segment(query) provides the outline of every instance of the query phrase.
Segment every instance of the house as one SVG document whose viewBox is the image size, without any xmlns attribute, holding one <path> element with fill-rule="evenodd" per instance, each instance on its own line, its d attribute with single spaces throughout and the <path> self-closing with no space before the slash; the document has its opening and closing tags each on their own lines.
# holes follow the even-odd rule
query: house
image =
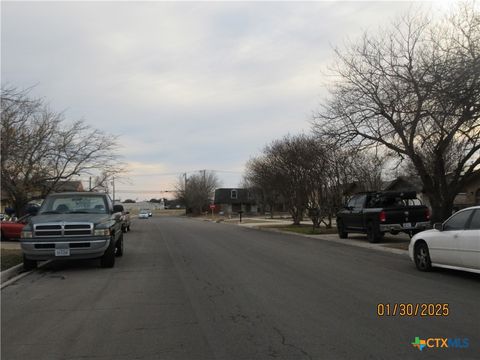
<svg viewBox="0 0 480 360">
<path fill-rule="evenodd" d="M 80 192 L 85 191 L 83 187 L 83 185 L 81 181 L 59 181 L 56 185 L 54 189 L 54 192 Z"/>
<path fill-rule="evenodd" d="M 423 186 L 419 178 L 400 176 L 391 181 L 385 186 L 383 190 L 390 191 L 406 191 L 413 190 L 417 192 L 417 196 L 425 205 L 430 206 L 430 202 L 427 195 L 423 191 Z M 458 193 L 454 200 L 454 209 L 458 210 L 469 206 L 480 205 L 480 176 L 479 176 L 472 179 L 464 188 L 460 193 Z"/>
<path fill-rule="evenodd" d="M 258 211 L 257 205 L 255 199 L 253 195 L 248 189 L 240 188 L 221 188 L 215 190 L 214 199 L 214 203 L 224 214 L 228 214 L 237 213 L 241 211 L 245 213 L 256 214 Z"/>
<path fill-rule="evenodd" d="M 430 202 L 427 195 L 423 191 L 423 185 L 420 179 L 416 177 L 411 177 L 399 176 L 393 180 L 386 182 L 382 190 L 387 191 L 416 191 L 418 199 L 422 201 L 422 203 L 430 207 Z"/>
</svg>

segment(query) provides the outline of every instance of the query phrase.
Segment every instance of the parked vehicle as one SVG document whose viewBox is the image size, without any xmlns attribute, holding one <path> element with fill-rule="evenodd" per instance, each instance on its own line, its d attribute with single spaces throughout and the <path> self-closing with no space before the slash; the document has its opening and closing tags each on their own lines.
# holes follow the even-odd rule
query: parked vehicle
<svg viewBox="0 0 480 360">
<path fill-rule="evenodd" d="M 125 234 L 128 231 L 130 231 L 131 224 L 130 213 L 127 211 L 123 211 L 122 214 L 122 230 Z"/>
<path fill-rule="evenodd" d="M 148 219 L 149 217 L 148 211 L 146 210 L 140 210 L 138 217 L 140 219 Z"/>
<path fill-rule="evenodd" d="M 434 229 L 421 232 L 412 237 L 409 246 L 409 253 L 410 257 L 419 271 L 429 271 L 433 267 L 440 267 L 480 273 L 480 206 L 474 206 L 459 211 L 453 215 L 443 223 L 434 224 Z"/>
<path fill-rule="evenodd" d="M 115 263 L 115 256 L 122 256 L 124 252 L 122 226 L 122 216 L 123 206 L 119 205 L 113 206 L 111 199 L 107 194 L 90 192 L 54 193 L 45 199 L 37 215 L 31 218 L 21 233 L 21 246 L 23 253 L 23 262 L 25 270 L 36 268 L 38 260 L 100 258 L 102 267 L 113 267 Z"/>
<path fill-rule="evenodd" d="M 378 242 L 383 239 L 384 234 L 388 232 L 395 235 L 401 232 L 407 233 L 412 236 L 416 233 L 424 230 L 430 228 L 430 218 L 429 209 L 416 198 L 416 192 L 412 191 L 407 192 L 389 191 L 384 192 L 366 192 L 357 194 L 351 197 L 344 209 L 338 212 L 336 217 L 338 233 L 340 238 L 347 238 L 349 233 L 366 233 L 369 241 L 373 243 Z"/>
<path fill-rule="evenodd" d="M 32 215 L 28 214 L 20 218 L 16 221 L 1 221 L 0 225 L 1 233 L 1 237 L 3 241 L 12 240 L 16 240 L 20 239 L 22 230 Z"/>
</svg>

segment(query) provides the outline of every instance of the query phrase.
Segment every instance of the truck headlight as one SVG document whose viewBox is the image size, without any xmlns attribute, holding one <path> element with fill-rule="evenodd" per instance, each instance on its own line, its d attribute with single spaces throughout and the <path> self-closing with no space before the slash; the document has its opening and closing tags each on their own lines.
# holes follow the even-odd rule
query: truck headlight
<svg viewBox="0 0 480 360">
<path fill-rule="evenodd" d="M 106 228 L 107 229 L 95 229 L 94 231 L 94 235 L 97 236 L 110 236 L 110 229 Z"/>
<path fill-rule="evenodd" d="M 22 231 L 21 234 L 21 238 L 25 239 L 32 238 L 33 236 L 32 231 L 28 231 L 28 230 L 26 231 Z"/>
</svg>

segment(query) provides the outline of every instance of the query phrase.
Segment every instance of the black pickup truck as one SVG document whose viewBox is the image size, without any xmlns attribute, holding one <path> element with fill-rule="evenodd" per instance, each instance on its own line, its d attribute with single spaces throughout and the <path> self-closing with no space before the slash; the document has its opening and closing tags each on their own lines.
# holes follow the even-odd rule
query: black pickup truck
<svg viewBox="0 0 480 360">
<path fill-rule="evenodd" d="M 113 267 L 117 256 L 122 256 L 124 251 L 123 245 L 122 216 L 123 206 L 113 204 L 108 194 L 89 192 L 76 192 L 74 193 L 60 193 L 47 196 L 37 215 L 32 217 L 27 225 L 23 228 L 20 241 L 24 260 L 24 268 L 28 270 L 35 268 L 38 260 L 100 258 L 102 267 Z"/>
<path fill-rule="evenodd" d="M 418 200 L 414 191 L 399 192 L 393 191 L 388 191 L 384 192 L 370 192 L 358 193 L 351 197 L 344 209 L 338 212 L 336 218 L 338 233 L 340 238 L 347 238 L 349 233 L 363 233 L 367 234 L 369 241 L 373 243 L 378 242 L 382 239 L 385 233 L 389 232 L 395 235 L 402 231 L 412 236 L 416 233 L 424 230 L 430 228 L 430 216 L 429 209 Z"/>
</svg>

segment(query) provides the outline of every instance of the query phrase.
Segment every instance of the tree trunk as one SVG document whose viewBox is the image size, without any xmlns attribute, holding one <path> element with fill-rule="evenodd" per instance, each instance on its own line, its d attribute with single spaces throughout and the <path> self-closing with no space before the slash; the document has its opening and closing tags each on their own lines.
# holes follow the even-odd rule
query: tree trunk
<svg viewBox="0 0 480 360">
<path fill-rule="evenodd" d="M 290 213 L 292 217 L 293 221 L 293 225 L 300 225 L 300 223 L 303 219 L 303 210 L 302 210 L 295 207 L 290 209 Z"/>
<path fill-rule="evenodd" d="M 14 194 L 13 199 L 14 202 L 13 207 L 14 208 L 16 217 L 20 217 L 24 215 L 24 212 L 28 203 L 28 201 L 27 197 L 20 193 L 21 194 Z"/>
<path fill-rule="evenodd" d="M 442 222 L 452 215 L 453 209 L 453 205 L 454 197 L 448 196 L 444 197 L 443 194 L 431 194 L 427 193 L 430 203 L 432 211 L 431 215 L 430 220 L 432 224 Z"/>
</svg>

